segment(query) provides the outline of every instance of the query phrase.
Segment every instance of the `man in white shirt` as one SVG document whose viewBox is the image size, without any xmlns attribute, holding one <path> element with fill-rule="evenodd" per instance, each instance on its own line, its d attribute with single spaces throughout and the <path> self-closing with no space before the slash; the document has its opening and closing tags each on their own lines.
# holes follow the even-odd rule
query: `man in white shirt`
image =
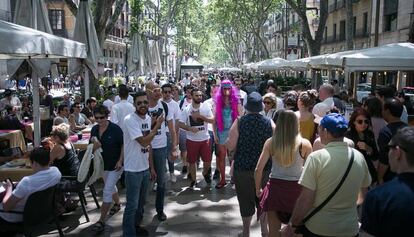
<svg viewBox="0 0 414 237">
<path fill-rule="evenodd" d="M 20 111 L 22 107 L 21 101 L 20 101 L 18 97 L 14 96 L 12 96 L 12 92 L 10 89 L 6 89 L 4 93 L 4 99 L 3 97 L 0 101 L 0 111 L 4 110 L 7 104 L 13 107 L 16 111 Z"/>
<path fill-rule="evenodd" d="M 111 111 L 112 107 L 114 104 L 114 94 L 110 93 L 112 94 L 107 95 L 107 97 L 105 101 L 103 103 L 104 106 L 107 107 L 108 110 Z"/>
<path fill-rule="evenodd" d="M 180 81 L 180 85 L 183 87 L 191 84 L 191 78 L 189 74 L 190 73 L 185 73 L 185 77 Z"/>
<path fill-rule="evenodd" d="M 55 167 L 49 167 L 50 157 L 50 151 L 42 147 L 40 147 L 33 150 L 30 155 L 30 159 L 34 173 L 34 175 L 26 176 L 19 182 L 13 191 L 13 184 L 8 180 L 4 186 L 5 190 L 5 195 L 0 205 L 0 209 L 6 211 L 6 212 L 0 212 L 0 222 L 18 223 L 23 221 L 23 214 L 7 213 L 9 211 L 14 211 L 23 212 L 27 200 L 30 195 L 34 193 L 48 188 L 58 184 L 61 178 L 61 172 Z M 50 203 L 45 203 L 45 205 L 54 205 Z"/>
<path fill-rule="evenodd" d="M 178 134 L 179 138 L 179 148 L 183 166 L 182 169 L 182 174 L 186 174 L 187 172 L 187 154 L 186 137 L 186 133 L 182 128 L 178 129 L 179 127 L 180 126 L 176 126 L 178 130 L 177 134 Z M 192 85 L 188 85 L 183 87 L 183 89 L 185 93 L 185 97 L 181 100 L 179 102 L 179 107 L 182 113 L 185 108 L 192 103 L 192 97 L 191 92 L 192 94 L 193 87 Z"/>
<path fill-rule="evenodd" d="M 242 84 L 242 79 L 240 78 L 235 78 L 234 80 L 234 84 L 238 90 L 239 94 L 239 98 L 242 105 L 244 106 L 246 104 L 247 100 L 247 93 L 245 91 L 241 90 Z"/>
<path fill-rule="evenodd" d="M 120 86 L 119 84 L 118 90 L 120 90 L 122 88 L 126 88 L 127 92 L 128 92 L 127 99 L 126 99 L 129 103 L 134 104 L 134 100 L 132 96 L 128 94 L 130 93 L 129 92 L 127 86 L 123 84 L 121 84 Z M 116 95 L 118 96 L 115 96 L 114 103 L 115 104 L 119 103 L 121 100 L 121 99 L 120 95 Z"/>
<path fill-rule="evenodd" d="M 168 113 L 172 115 L 173 116 L 174 130 L 169 130 L 168 126 L 167 129 L 167 141 L 168 163 L 168 167 L 170 175 L 170 181 L 175 183 L 176 181 L 176 177 L 174 173 L 174 162 L 176 158 L 176 152 L 177 146 L 173 147 L 172 144 L 171 137 L 173 134 L 176 138 L 176 144 L 178 140 L 178 135 L 175 126 L 178 126 L 178 122 L 181 112 L 180 108 L 178 103 L 172 99 L 172 92 L 173 88 L 171 84 L 165 84 L 161 87 L 163 96 L 163 100 L 168 106 Z"/>
<path fill-rule="evenodd" d="M 138 92 L 135 97 L 134 102 L 136 111 L 126 116 L 124 120 L 124 128 L 126 132 L 124 134 L 124 164 L 126 191 L 126 204 L 123 219 L 123 236 L 148 236 L 148 231 L 138 225 L 142 219 L 150 177 L 153 181 L 157 175 L 153 166 L 153 160 L 151 144 L 159 129 L 164 121 L 163 115 L 157 117 L 154 127 L 151 129 L 151 118 L 148 114 L 148 100 L 146 92 Z"/>
<path fill-rule="evenodd" d="M 167 145 L 168 145 L 167 138 L 167 126 L 170 131 L 174 131 L 173 113 L 169 112 L 167 103 L 160 100 L 162 96 L 161 93 L 161 89 L 159 85 L 153 81 L 149 81 L 146 85 L 146 91 L 149 103 L 148 112 L 152 119 L 152 126 L 154 126 L 156 119 L 161 116 L 165 118 L 166 123 L 162 123 L 155 136 L 151 143 L 153 154 L 153 162 L 154 168 L 157 174 L 156 204 L 155 204 L 157 213 L 157 217 L 159 221 L 165 221 L 167 217 L 163 211 L 164 207 L 165 189 L 165 179 L 164 177 L 166 169 L 166 162 L 168 154 Z M 171 137 L 172 145 L 174 147 L 176 147 L 176 137 L 174 132 Z"/>
<path fill-rule="evenodd" d="M 119 103 L 114 104 L 112 107 L 110 115 L 110 121 L 120 126 L 124 133 L 126 132 L 123 126 L 124 119 L 127 115 L 132 113 L 135 112 L 135 108 L 133 104 L 127 101 L 128 95 L 129 97 L 128 90 L 125 85 L 121 85 L 120 87 L 119 85 L 119 95 L 120 99 Z"/>
<path fill-rule="evenodd" d="M 212 158 L 210 148 L 210 136 L 209 136 L 207 124 L 215 122 L 211 109 L 209 106 L 202 103 L 203 92 L 198 88 L 194 88 L 191 93 L 192 97 L 192 104 L 187 106 L 182 113 L 179 122 L 179 126 L 186 131 L 187 158 L 189 165 L 189 169 L 191 181 L 190 188 L 194 188 L 196 181 L 196 162 L 199 156 L 202 158 L 203 164 L 203 175 L 207 183 L 211 183 L 211 175 L 210 171 Z"/>
</svg>

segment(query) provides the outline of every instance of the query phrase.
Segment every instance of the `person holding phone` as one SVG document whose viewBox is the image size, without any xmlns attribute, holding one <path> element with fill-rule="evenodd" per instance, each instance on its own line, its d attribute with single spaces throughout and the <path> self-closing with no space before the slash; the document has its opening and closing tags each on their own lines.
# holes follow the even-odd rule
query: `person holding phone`
<svg viewBox="0 0 414 237">
<path fill-rule="evenodd" d="M 91 141 L 94 145 L 93 152 L 100 148 L 103 149 L 101 153 L 104 163 L 104 174 L 103 203 L 101 207 L 101 213 L 99 221 L 93 226 L 92 230 L 99 233 L 105 229 L 105 220 L 109 210 L 111 216 L 113 215 L 121 209 L 120 201 L 116 184 L 120 177 L 123 171 L 123 133 L 121 128 L 117 125 L 109 121 L 108 118 L 109 110 L 104 105 L 99 105 L 94 110 L 94 114 L 97 124 L 91 130 Z M 113 200 L 114 204 L 110 210 L 109 209 Z"/>
</svg>

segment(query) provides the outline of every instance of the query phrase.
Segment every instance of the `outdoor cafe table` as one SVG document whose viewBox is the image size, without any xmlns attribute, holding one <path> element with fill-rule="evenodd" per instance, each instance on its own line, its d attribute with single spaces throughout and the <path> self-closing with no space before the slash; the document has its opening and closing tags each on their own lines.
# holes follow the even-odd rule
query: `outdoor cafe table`
<svg viewBox="0 0 414 237">
<path fill-rule="evenodd" d="M 82 150 L 86 150 L 89 143 L 90 135 L 91 134 L 83 134 L 81 140 L 78 139 L 77 135 L 72 135 L 71 134 L 70 139 L 73 144 L 76 150 L 77 149 Z"/>
<path fill-rule="evenodd" d="M 0 139 L 2 140 L 4 139 L 9 140 L 10 147 L 19 147 L 23 150 L 21 151 L 26 151 L 26 145 L 23 133 L 22 134 L 21 130 L 0 130 Z"/>
<path fill-rule="evenodd" d="M 0 180 L 6 180 L 4 179 L 9 178 L 13 181 L 16 182 L 20 181 L 23 177 L 31 175 L 35 172 L 34 171 L 31 167 L 22 166 L 16 167 L 8 167 L 7 165 L 4 165 L 0 166 Z"/>
</svg>

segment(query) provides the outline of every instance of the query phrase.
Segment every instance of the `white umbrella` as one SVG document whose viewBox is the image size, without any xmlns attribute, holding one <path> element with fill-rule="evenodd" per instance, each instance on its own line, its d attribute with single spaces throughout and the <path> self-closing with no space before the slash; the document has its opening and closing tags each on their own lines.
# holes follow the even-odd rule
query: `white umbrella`
<svg viewBox="0 0 414 237">
<path fill-rule="evenodd" d="M 86 49 L 84 44 L 59 37 L 29 28 L 3 21 L 0 21 L 0 42 L 9 42 L 6 44 L 0 44 L 0 59 L 17 59 L 26 60 L 33 69 L 33 95 L 38 95 L 39 83 L 38 85 L 37 74 L 45 69 L 42 67 L 45 66 L 33 62 L 38 62 L 43 59 L 50 63 L 50 60 L 46 60 L 49 58 L 86 58 Z M 35 135 L 34 140 L 35 147 L 40 144 L 40 128 L 39 105 L 39 96 L 33 96 L 33 109 L 34 131 Z"/>
<path fill-rule="evenodd" d="M 95 78 L 98 78 L 98 58 L 102 56 L 102 53 L 99 44 L 90 6 L 88 0 L 80 0 L 79 5 L 78 11 L 76 16 L 76 20 L 73 39 L 77 41 L 85 44 L 87 48 L 87 57 L 82 63 L 78 60 L 69 60 L 69 72 L 72 74 L 77 74 L 81 73 L 85 65 L 85 76 L 84 80 L 85 90 L 85 100 L 89 98 L 89 73 L 88 68 L 90 70 Z"/>
<path fill-rule="evenodd" d="M 287 60 L 277 57 L 276 58 L 268 59 L 263 61 L 258 64 L 258 69 L 261 70 L 268 71 L 280 69 L 287 66 Z"/>
</svg>

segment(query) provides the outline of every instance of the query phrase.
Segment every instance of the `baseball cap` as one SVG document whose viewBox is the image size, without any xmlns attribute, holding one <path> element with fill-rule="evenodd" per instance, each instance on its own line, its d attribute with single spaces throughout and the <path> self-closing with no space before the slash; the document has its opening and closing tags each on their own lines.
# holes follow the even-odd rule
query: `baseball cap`
<svg viewBox="0 0 414 237">
<path fill-rule="evenodd" d="M 348 123 L 345 118 L 341 115 L 337 113 L 331 113 L 326 115 L 321 119 L 320 124 L 323 128 L 327 129 L 330 133 L 335 134 L 340 134 L 345 132 L 348 128 Z"/>
</svg>

